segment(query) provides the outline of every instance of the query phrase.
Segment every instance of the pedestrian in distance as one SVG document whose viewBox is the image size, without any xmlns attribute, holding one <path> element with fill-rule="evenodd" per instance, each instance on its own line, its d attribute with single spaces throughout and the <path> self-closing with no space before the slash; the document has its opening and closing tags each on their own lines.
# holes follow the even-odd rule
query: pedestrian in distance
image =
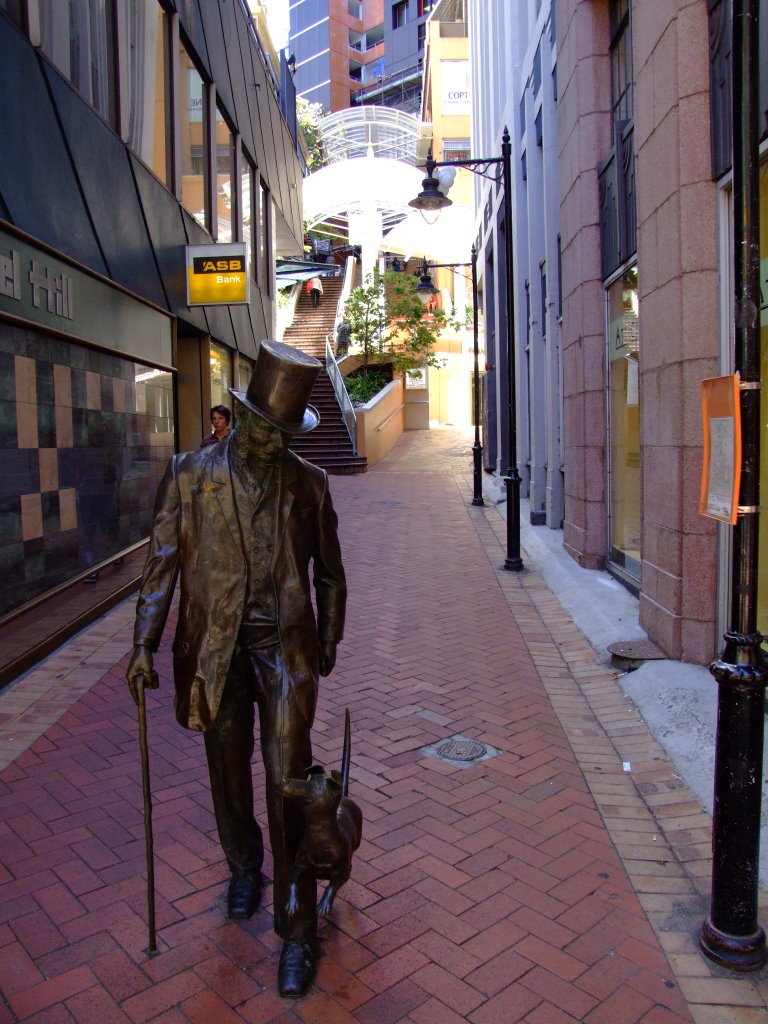
<svg viewBox="0 0 768 1024">
<path fill-rule="evenodd" d="M 315 879 L 305 874 L 297 887 L 291 916 L 286 911 L 295 860 L 304 828 L 301 808 L 282 796 L 283 780 L 302 777 L 312 763 L 311 734 L 320 675 L 328 676 L 335 665 L 337 644 L 342 639 L 346 599 L 346 584 L 327 474 L 287 449 L 291 437 L 316 428 L 320 415 L 307 403 L 322 363 L 286 344 L 263 340 L 247 392 L 234 391 L 235 429 L 222 443 L 173 456 L 158 490 L 149 548 L 137 604 L 133 651 L 126 674 L 131 696 L 138 703 L 139 689 L 159 685 L 152 661 L 161 638 L 177 577 L 181 578 L 178 623 L 172 649 L 176 716 L 182 727 L 203 732 L 219 838 L 230 869 L 227 908 L 230 918 L 250 918 L 261 902 L 263 838 L 253 810 L 251 759 L 254 749 L 254 706 L 258 707 L 273 873 L 274 928 L 283 941 L 278 970 L 279 995 L 293 999 L 306 993 L 315 973 L 317 917 Z"/>
<path fill-rule="evenodd" d="M 315 276 L 308 282 L 307 289 L 308 293 L 310 294 L 312 307 L 317 308 L 321 296 L 323 292 L 323 287 L 321 279 L 319 276 Z"/>
</svg>

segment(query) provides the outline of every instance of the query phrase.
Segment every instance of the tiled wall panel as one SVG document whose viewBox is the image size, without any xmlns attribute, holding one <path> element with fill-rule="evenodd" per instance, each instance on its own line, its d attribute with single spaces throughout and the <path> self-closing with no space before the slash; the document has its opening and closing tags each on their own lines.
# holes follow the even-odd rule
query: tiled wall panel
<svg viewBox="0 0 768 1024">
<path fill-rule="evenodd" d="M 156 486 L 174 449 L 174 407 L 171 375 L 114 355 L 5 324 L 0 324 L 0 616 L 148 536 Z"/>
</svg>

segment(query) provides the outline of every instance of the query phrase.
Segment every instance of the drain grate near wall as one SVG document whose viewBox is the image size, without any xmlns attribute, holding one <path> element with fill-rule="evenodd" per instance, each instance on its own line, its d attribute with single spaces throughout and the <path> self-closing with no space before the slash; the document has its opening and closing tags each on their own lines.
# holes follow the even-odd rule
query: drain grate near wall
<svg viewBox="0 0 768 1024">
<path fill-rule="evenodd" d="M 452 765 L 459 767 L 468 767 L 498 755 L 500 751 L 490 745 L 462 735 L 455 735 L 447 739 L 441 740 L 420 750 L 421 754 L 428 757 L 433 757 Z"/>
<path fill-rule="evenodd" d="M 607 649 L 611 654 L 611 665 L 624 671 L 631 671 L 641 666 L 645 661 L 654 660 L 662 660 L 666 658 L 665 654 L 653 641 L 646 639 L 637 639 L 617 642 L 608 645 Z"/>
</svg>

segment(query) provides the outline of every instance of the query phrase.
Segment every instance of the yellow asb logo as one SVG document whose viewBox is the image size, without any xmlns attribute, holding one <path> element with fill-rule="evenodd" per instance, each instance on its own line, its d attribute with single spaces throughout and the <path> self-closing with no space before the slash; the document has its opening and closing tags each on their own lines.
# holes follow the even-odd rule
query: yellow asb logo
<svg viewBox="0 0 768 1024">
<path fill-rule="evenodd" d="M 187 267 L 188 305 L 244 304 L 248 302 L 248 289 L 247 254 L 243 245 L 228 244 L 219 246 L 187 246 Z"/>
<path fill-rule="evenodd" d="M 213 259 L 202 257 L 193 258 L 193 266 L 195 274 L 217 274 L 244 271 L 244 262 L 242 258 L 236 257 L 225 259 Z"/>
</svg>

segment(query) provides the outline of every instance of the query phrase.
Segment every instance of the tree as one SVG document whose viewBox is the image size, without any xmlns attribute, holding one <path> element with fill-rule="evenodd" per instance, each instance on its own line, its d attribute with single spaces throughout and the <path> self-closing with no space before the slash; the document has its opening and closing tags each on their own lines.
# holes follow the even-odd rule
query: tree
<svg viewBox="0 0 768 1024">
<path fill-rule="evenodd" d="M 306 142 L 308 152 L 307 167 L 310 172 L 318 169 L 325 165 L 326 158 L 319 128 L 321 122 L 326 113 L 321 104 L 317 102 L 312 103 L 302 96 L 296 96 L 296 109 L 297 121 Z"/>
<path fill-rule="evenodd" d="M 345 306 L 344 319 L 349 328 L 350 337 L 362 350 L 364 368 L 371 361 L 392 362 L 396 370 L 401 371 L 418 367 L 441 365 L 433 351 L 441 330 L 451 323 L 441 309 L 428 310 L 422 303 L 416 291 L 417 281 L 412 275 L 393 271 L 370 274 L 365 284 L 352 290 Z"/>
</svg>

